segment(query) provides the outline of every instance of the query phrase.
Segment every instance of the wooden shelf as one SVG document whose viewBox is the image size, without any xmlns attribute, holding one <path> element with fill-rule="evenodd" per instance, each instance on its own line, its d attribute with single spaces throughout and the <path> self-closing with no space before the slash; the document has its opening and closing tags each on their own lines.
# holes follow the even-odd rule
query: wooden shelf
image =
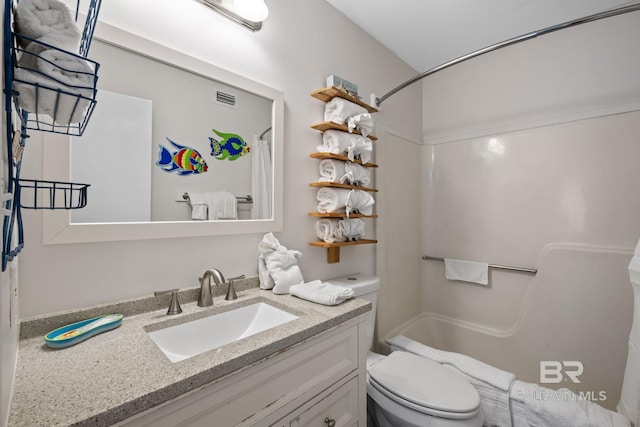
<svg viewBox="0 0 640 427">
<path fill-rule="evenodd" d="M 378 218 L 377 214 L 368 215 L 360 214 L 351 214 L 347 215 L 346 213 L 334 212 L 329 213 L 315 212 L 309 212 L 308 215 L 312 217 L 327 218 Z"/>
<path fill-rule="evenodd" d="M 351 161 L 347 156 L 330 153 L 324 152 L 317 152 L 309 154 L 309 157 L 320 160 L 327 159 L 334 159 L 344 161 Z M 378 166 L 377 164 L 368 162 L 363 164 L 360 160 L 354 160 L 353 162 L 369 168 L 377 168 Z"/>
<path fill-rule="evenodd" d="M 325 132 L 325 131 L 330 129 L 337 130 L 349 133 L 348 126 L 336 123 L 329 121 L 324 121 L 311 125 L 311 129 L 312 128 L 321 132 Z M 377 136 L 369 135 L 366 137 L 373 141 L 377 140 Z M 360 131 L 355 130 L 351 133 L 358 135 L 361 135 Z"/>
<path fill-rule="evenodd" d="M 311 93 L 311 96 L 324 102 L 328 102 L 335 97 L 339 97 L 348 100 L 361 106 L 365 108 L 370 113 L 374 113 L 379 111 L 376 108 L 365 103 L 359 99 L 353 96 L 338 88 L 332 86 L 321 89 L 315 91 Z"/>
<path fill-rule="evenodd" d="M 309 242 L 309 245 L 317 247 L 327 248 L 327 263 L 336 263 L 340 261 L 340 248 L 346 246 L 350 246 L 366 244 L 373 244 L 377 243 L 377 240 L 361 239 L 361 240 L 346 242 L 330 243 L 319 241 Z"/>
<path fill-rule="evenodd" d="M 378 192 L 378 189 L 356 186 L 351 185 L 332 182 L 314 182 L 309 184 L 309 186 L 314 187 L 328 187 L 346 189 L 352 189 L 370 192 Z"/>
</svg>

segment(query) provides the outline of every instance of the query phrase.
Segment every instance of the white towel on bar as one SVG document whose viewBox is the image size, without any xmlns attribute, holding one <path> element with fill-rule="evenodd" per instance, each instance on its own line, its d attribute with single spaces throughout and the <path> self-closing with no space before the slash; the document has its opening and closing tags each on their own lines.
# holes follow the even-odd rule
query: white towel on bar
<svg viewBox="0 0 640 427">
<path fill-rule="evenodd" d="M 488 284 L 488 264 L 486 263 L 461 260 L 445 258 L 444 262 L 445 264 L 445 277 L 449 280 L 463 281 L 486 285 Z"/>
<path fill-rule="evenodd" d="M 350 117 L 356 116 L 362 114 L 366 114 L 367 110 L 363 107 L 345 99 L 338 97 L 334 97 L 333 99 L 325 104 L 324 120 L 340 124 L 345 124 Z"/>
<path fill-rule="evenodd" d="M 192 193 L 188 193 L 188 201 L 191 207 L 192 213 L 190 218 L 197 220 L 208 220 L 208 210 L 207 199 L 208 199 L 204 193 Z"/>
<path fill-rule="evenodd" d="M 291 286 L 289 290 L 290 294 L 309 301 L 325 305 L 337 305 L 352 297 L 354 293 L 353 289 L 326 283 L 319 280 L 315 280 L 313 281 Z"/>
<path fill-rule="evenodd" d="M 226 219 L 237 219 L 237 199 L 232 193 L 224 191 L 216 191 L 203 193 L 191 192 L 188 193 L 190 203 L 192 207 L 192 219 L 207 219 L 211 220 Z M 202 218 L 203 205 L 206 207 L 206 217 Z"/>
</svg>

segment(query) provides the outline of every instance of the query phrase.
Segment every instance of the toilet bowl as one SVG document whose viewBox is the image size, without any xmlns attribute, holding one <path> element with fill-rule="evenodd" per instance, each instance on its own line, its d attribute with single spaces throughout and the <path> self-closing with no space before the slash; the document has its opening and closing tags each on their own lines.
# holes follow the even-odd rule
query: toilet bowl
<svg viewBox="0 0 640 427">
<path fill-rule="evenodd" d="M 367 383 L 369 427 L 465 427 L 482 426 L 483 420 L 479 395 L 473 386 L 460 374 L 428 359 L 410 353 L 398 351 L 385 356 L 369 351 L 367 358 Z M 326 281 L 332 284 L 354 289 L 354 296 L 369 300 L 372 304 L 367 325 L 367 341 L 371 350 L 373 343 L 373 337 L 377 304 L 377 293 L 381 283 L 378 277 L 356 274 Z"/>
</svg>

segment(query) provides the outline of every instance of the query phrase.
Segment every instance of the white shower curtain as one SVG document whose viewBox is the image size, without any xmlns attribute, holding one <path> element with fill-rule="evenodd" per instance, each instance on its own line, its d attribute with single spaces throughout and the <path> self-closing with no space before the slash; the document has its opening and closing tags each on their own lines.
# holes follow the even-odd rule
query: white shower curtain
<svg viewBox="0 0 640 427">
<path fill-rule="evenodd" d="M 271 218 L 272 180 L 272 169 L 270 149 L 268 140 L 261 139 L 255 134 L 254 139 L 253 146 L 251 150 L 252 158 L 252 165 L 251 188 L 253 199 L 253 205 L 251 211 L 251 219 L 264 219 Z"/>
</svg>

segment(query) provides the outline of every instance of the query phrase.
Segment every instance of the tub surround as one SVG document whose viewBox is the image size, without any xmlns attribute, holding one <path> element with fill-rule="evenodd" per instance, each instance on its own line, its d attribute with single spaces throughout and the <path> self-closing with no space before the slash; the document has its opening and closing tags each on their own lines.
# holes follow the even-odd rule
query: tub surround
<svg viewBox="0 0 640 427">
<path fill-rule="evenodd" d="M 180 295 L 183 313 L 175 316 L 167 316 L 164 298 L 146 298 L 51 316 L 31 319 L 23 322 L 18 358 L 14 395 L 9 416 L 9 425 L 16 426 L 90 425 L 95 426 L 110 425 L 168 401 L 255 363 L 369 311 L 371 303 L 358 299 L 352 299 L 340 305 L 329 307 L 316 304 L 288 295 L 279 296 L 256 287 L 256 277 L 238 282 L 238 301 L 225 301 L 223 295 L 215 296 L 213 307 L 201 308 L 196 305 L 197 289 L 183 290 Z M 213 314 L 262 300 L 300 316 L 300 318 L 278 327 L 176 363 L 171 363 L 145 332 L 202 317 L 204 313 Z M 75 321 L 103 314 L 119 312 L 126 315 L 119 328 L 96 336 L 75 346 L 59 350 L 51 350 L 44 345 L 42 335 L 54 328 Z"/>
</svg>

